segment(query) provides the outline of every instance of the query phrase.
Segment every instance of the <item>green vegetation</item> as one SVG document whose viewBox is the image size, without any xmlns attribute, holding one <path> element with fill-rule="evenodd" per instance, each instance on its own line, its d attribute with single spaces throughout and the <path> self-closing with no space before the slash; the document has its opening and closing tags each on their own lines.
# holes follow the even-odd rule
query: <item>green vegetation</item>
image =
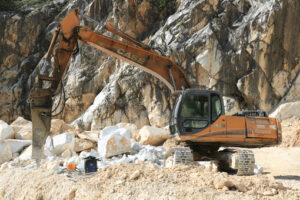
<svg viewBox="0 0 300 200">
<path fill-rule="evenodd" d="M 38 3 L 45 4 L 50 2 L 52 1 L 46 0 L 0 0 L 0 11 L 17 11 L 19 7 L 25 3 Z"/>
<path fill-rule="evenodd" d="M 157 6 L 162 10 L 167 9 L 174 9 L 174 8 L 176 4 L 176 0 L 156 0 L 154 1 Z"/>
<path fill-rule="evenodd" d="M 8 11 L 15 10 L 16 4 L 15 6 L 15 1 L 11 0 L 0 0 L 0 11 Z"/>
</svg>

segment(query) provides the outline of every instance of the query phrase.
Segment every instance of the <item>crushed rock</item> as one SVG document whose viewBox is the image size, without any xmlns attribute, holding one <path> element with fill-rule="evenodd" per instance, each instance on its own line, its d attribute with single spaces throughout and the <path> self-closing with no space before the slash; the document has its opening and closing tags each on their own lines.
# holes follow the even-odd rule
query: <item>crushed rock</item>
<svg viewBox="0 0 300 200">
<path fill-rule="evenodd" d="M 300 147 L 300 118 L 296 117 L 292 117 L 292 118 L 284 120 L 281 122 L 282 130 L 282 143 L 281 145 L 285 147 L 292 147 L 290 146 L 296 147 Z"/>
<path fill-rule="evenodd" d="M 8 169 L 4 171 L 0 171 L 0 199 L 45 199 L 129 199 L 226 199 L 286 199 L 295 200 L 300 198 L 300 191 L 283 186 L 267 175 L 259 175 L 244 177 L 228 175 L 227 173 L 213 172 L 204 170 L 204 167 L 198 166 L 179 165 L 169 168 L 160 168 L 153 164 L 147 164 L 143 163 L 137 164 L 120 163 L 113 165 L 107 166 L 91 176 L 85 176 L 71 179 L 65 174 L 54 174 L 53 171 L 40 168 L 36 169 L 26 169 L 22 168 Z M 221 182 L 216 189 L 217 180 Z M 238 188 L 243 186 L 243 190 Z"/>
</svg>

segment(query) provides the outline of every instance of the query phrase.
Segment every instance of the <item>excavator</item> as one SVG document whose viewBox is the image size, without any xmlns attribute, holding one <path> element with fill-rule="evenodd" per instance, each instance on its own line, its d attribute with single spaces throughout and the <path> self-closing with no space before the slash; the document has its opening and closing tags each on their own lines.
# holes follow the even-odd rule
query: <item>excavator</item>
<svg viewBox="0 0 300 200">
<path fill-rule="evenodd" d="M 182 142 L 184 146 L 174 148 L 167 154 L 173 156 L 173 163 L 190 163 L 197 157 L 201 159 L 206 158 L 218 160 L 222 165 L 235 170 L 238 175 L 252 175 L 255 161 L 253 152 L 242 148 L 262 147 L 280 144 L 282 139 L 282 135 L 280 123 L 277 119 L 268 117 L 264 111 L 241 111 L 232 116 L 225 115 L 224 106 L 221 94 L 217 91 L 192 88 L 183 69 L 167 57 L 161 56 L 147 45 L 137 41 L 133 38 L 119 30 L 109 23 L 104 24 L 82 13 L 78 9 L 74 9 L 59 23 L 52 38 L 44 63 L 29 96 L 30 102 L 33 135 L 32 142 L 32 158 L 37 160 L 43 158 L 44 154 L 43 148 L 51 126 L 53 98 L 63 89 L 62 80 L 72 56 L 78 51 L 78 40 L 112 56 L 129 63 L 153 75 L 165 84 L 170 90 L 173 96 L 177 97 L 172 107 L 169 126 L 171 135 L 175 138 L 177 143 Z M 106 30 L 124 39 L 126 42 L 117 40 L 97 33 L 85 26 L 81 26 L 79 16 L 85 17 L 99 24 Z M 54 59 L 54 66 L 50 75 L 45 75 L 45 71 L 53 55 Z M 239 147 L 236 149 L 217 150 L 221 147 Z M 54 46 L 59 37 L 59 43 Z"/>
</svg>

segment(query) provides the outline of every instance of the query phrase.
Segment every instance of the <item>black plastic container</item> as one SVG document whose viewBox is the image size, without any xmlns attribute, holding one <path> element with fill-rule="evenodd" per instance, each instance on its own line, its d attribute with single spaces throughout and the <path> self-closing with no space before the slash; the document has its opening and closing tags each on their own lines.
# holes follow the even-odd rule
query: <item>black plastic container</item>
<svg viewBox="0 0 300 200">
<path fill-rule="evenodd" d="M 87 157 L 85 159 L 84 165 L 85 173 L 97 172 L 97 159 L 95 157 L 91 156 Z"/>
</svg>

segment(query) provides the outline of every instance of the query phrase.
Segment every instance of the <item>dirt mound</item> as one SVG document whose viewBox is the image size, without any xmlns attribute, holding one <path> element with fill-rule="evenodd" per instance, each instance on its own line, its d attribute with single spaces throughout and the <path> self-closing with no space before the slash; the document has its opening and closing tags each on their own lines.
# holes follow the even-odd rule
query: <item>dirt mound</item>
<svg viewBox="0 0 300 200">
<path fill-rule="evenodd" d="M 282 131 L 282 146 L 291 146 L 300 147 L 300 118 L 294 117 L 289 119 L 281 121 Z"/>
<path fill-rule="evenodd" d="M 55 174 L 51 171 L 42 169 L 26 169 L 22 168 L 12 169 L 8 169 L 0 171 L 0 199 L 12 199 L 16 200 L 21 199 L 98 199 L 200 199 L 262 199 L 300 199 L 300 191 L 294 189 L 284 187 L 281 183 L 275 181 L 272 177 L 264 175 L 259 175 L 247 177 L 241 177 L 229 175 L 226 173 L 213 172 L 198 166 L 192 166 L 178 165 L 171 168 L 159 168 L 152 164 L 138 163 L 140 164 L 119 164 L 105 167 L 98 173 L 87 176 L 67 176 L 67 174 Z"/>
</svg>

